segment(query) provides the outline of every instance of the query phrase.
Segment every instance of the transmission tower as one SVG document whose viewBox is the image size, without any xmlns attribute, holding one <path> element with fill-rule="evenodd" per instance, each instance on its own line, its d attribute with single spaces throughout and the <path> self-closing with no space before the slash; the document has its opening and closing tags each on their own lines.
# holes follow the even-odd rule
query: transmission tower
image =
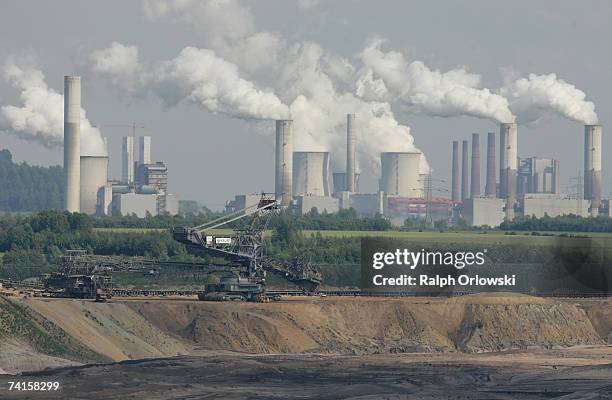
<svg viewBox="0 0 612 400">
<path fill-rule="evenodd" d="M 446 183 L 446 181 L 432 178 L 432 173 L 425 175 L 424 179 L 419 180 L 424 183 L 426 207 L 425 223 L 427 227 L 432 228 L 434 227 L 432 209 L 432 197 L 433 191 L 448 192 L 447 188 L 435 186 L 434 187 L 433 182 L 442 183 Z"/>
<path fill-rule="evenodd" d="M 577 202 L 576 207 L 576 215 L 582 216 L 583 206 L 584 189 L 583 178 L 581 171 L 579 170 L 577 176 L 570 178 L 570 182 L 576 182 L 573 184 L 568 186 L 569 190 L 573 191 L 573 196 L 575 196 Z"/>
</svg>

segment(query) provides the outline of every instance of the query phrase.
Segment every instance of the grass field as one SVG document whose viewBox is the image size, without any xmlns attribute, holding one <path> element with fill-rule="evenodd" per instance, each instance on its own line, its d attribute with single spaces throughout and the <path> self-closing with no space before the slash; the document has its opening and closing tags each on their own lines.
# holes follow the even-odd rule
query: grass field
<svg viewBox="0 0 612 400">
<path fill-rule="evenodd" d="M 540 235 L 534 235 L 528 231 L 512 234 L 502 231 L 489 231 L 485 232 L 467 231 L 450 232 L 427 231 L 422 232 L 414 231 L 359 231 L 315 230 L 305 230 L 301 232 L 307 237 L 320 233 L 323 237 L 344 238 L 377 237 L 402 239 L 418 241 L 426 241 L 447 243 L 451 242 L 498 243 L 510 244 L 515 243 L 543 245 L 558 241 L 560 235 L 575 236 L 586 236 L 601 244 L 612 247 L 612 233 L 601 233 L 589 232 L 585 233 L 575 232 L 538 232 Z M 95 231 L 106 232 L 135 233 L 161 232 L 165 229 L 137 228 L 96 228 Z M 216 229 L 209 232 L 214 235 L 228 235 L 232 234 L 232 229 Z M 267 237 L 271 236 L 271 231 L 264 232 Z"/>
</svg>

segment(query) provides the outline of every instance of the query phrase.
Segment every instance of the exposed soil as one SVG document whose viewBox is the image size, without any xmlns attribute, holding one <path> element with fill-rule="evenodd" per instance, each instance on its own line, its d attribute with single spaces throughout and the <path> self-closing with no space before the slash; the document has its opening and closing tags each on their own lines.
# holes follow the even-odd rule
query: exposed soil
<svg viewBox="0 0 612 400">
<path fill-rule="evenodd" d="M 378 298 L 296 297 L 266 304 L 234 302 L 202 302 L 191 300 L 114 299 L 109 303 L 63 299 L 0 299 L 0 374 L 56 368 L 21 377 L 60 379 L 64 384 L 63 398 L 270 398 L 379 398 L 381 393 L 390 398 L 417 398 L 520 399 L 543 398 L 548 392 L 571 400 L 593 392 L 600 399 L 612 391 L 612 347 L 606 345 L 612 338 L 612 313 L 608 299 L 545 299 L 521 295 L 485 294 L 452 298 Z M 0 376 L 0 384 L 11 376 Z M 110 361 L 124 361 L 118 364 L 104 364 Z M 47 398 L 37 392 L 34 398 Z"/>
<path fill-rule="evenodd" d="M 0 375 L 0 394 L 3 399 L 145 399 L 356 399 L 506 399 L 511 400 L 556 399 L 612 399 L 612 347 L 581 347 L 560 350 L 525 350 L 499 353 L 477 354 L 453 353 L 345 356 L 339 355 L 256 355 L 211 353 L 189 356 L 148 360 L 126 361 L 121 363 L 62 368 L 21 375 L 19 379 L 25 381 L 58 381 L 62 386 L 61 392 L 6 392 L 7 381 L 14 378 Z"/>
</svg>

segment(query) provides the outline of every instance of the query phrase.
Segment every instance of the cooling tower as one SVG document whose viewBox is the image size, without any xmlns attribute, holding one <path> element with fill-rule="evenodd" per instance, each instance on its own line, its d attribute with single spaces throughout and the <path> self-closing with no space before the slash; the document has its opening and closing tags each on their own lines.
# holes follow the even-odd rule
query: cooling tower
<svg viewBox="0 0 612 400">
<path fill-rule="evenodd" d="M 151 136 L 139 136 L 139 164 L 151 164 Z"/>
<path fill-rule="evenodd" d="M 459 141 L 453 141 L 452 148 L 452 183 L 451 181 L 452 199 L 453 203 L 457 203 L 461 202 L 460 183 L 459 157 Z"/>
<path fill-rule="evenodd" d="M 67 211 L 74 212 L 79 212 L 80 194 L 79 196 L 80 180 L 80 117 L 81 95 L 81 81 L 79 76 L 64 76 L 64 163 L 65 185 L 65 202 L 64 207 Z"/>
<path fill-rule="evenodd" d="M 293 152 L 293 195 L 305 195 L 330 196 L 331 192 L 330 185 L 330 154 L 327 152 Z"/>
<path fill-rule="evenodd" d="M 471 170 L 471 177 L 470 198 L 480 197 L 481 193 L 480 182 L 480 148 L 479 133 L 472 133 L 472 147 Z"/>
<path fill-rule="evenodd" d="M 99 188 L 106 186 L 108 178 L 107 174 L 108 168 L 108 156 L 80 156 L 80 212 L 92 215 L 96 213 L 96 208 Z"/>
<path fill-rule="evenodd" d="M 124 136 L 122 143 L 122 182 L 126 184 L 130 184 L 134 182 L 134 136 Z"/>
<path fill-rule="evenodd" d="M 584 156 L 584 198 L 591 201 L 590 211 L 592 216 L 597 216 L 598 214 L 601 201 L 601 151 L 602 129 L 601 125 L 585 125 Z"/>
<path fill-rule="evenodd" d="M 468 161 L 469 157 L 468 152 L 468 141 L 464 140 L 462 143 L 462 159 L 461 194 L 462 202 L 469 197 L 469 168 Z"/>
<path fill-rule="evenodd" d="M 423 186 L 419 179 L 420 163 L 422 154 L 418 152 L 409 153 L 407 152 L 385 152 L 381 154 L 381 170 L 380 191 L 384 192 L 385 194 L 411 198 L 423 198 Z"/>
<path fill-rule="evenodd" d="M 517 170 L 518 165 L 517 152 L 517 123 L 502 123 L 500 126 L 500 186 L 501 197 L 506 199 L 506 216 L 509 220 L 514 218 L 514 205 L 516 200 Z"/>
<path fill-rule="evenodd" d="M 276 198 L 282 206 L 289 206 L 292 200 L 292 164 L 293 160 L 292 127 L 293 120 L 277 120 L 276 122 L 275 175 L 275 188 Z"/>
<path fill-rule="evenodd" d="M 495 133 L 489 131 L 487 141 L 487 162 L 486 177 L 485 196 L 487 197 L 496 198 L 496 180 L 495 139 Z"/>
<path fill-rule="evenodd" d="M 346 190 L 350 192 L 355 192 L 355 138 L 353 130 L 355 119 L 355 114 L 347 114 L 347 139 L 346 178 Z"/>
</svg>

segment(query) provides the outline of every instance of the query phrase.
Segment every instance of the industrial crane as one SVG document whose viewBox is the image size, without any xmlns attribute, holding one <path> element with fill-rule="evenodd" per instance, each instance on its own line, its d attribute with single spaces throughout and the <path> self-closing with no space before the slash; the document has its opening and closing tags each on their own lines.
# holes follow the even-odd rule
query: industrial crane
<svg viewBox="0 0 612 400">
<path fill-rule="evenodd" d="M 176 227 L 173 232 L 174 239 L 186 245 L 189 249 L 199 251 L 214 257 L 222 258 L 239 267 L 240 273 L 236 276 L 223 279 L 217 284 L 208 284 L 204 293 L 199 296 L 201 300 L 232 300 L 267 301 L 265 290 L 265 277 L 267 272 L 280 276 L 300 287 L 307 294 L 317 293 L 322 280 L 321 275 L 317 268 L 309 263 L 298 260 L 288 261 L 277 259 L 267 256 L 263 234 L 267 222 L 258 227 L 256 223 L 260 217 L 268 217 L 279 208 L 276 200 L 271 196 L 262 193 L 260 201 L 256 204 L 223 216 L 207 223 L 194 227 Z M 250 223 L 246 228 L 234 229 L 232 235 L 215 235 L 213 230 L 246 217 L 251 217 Z"/>
</svg>

